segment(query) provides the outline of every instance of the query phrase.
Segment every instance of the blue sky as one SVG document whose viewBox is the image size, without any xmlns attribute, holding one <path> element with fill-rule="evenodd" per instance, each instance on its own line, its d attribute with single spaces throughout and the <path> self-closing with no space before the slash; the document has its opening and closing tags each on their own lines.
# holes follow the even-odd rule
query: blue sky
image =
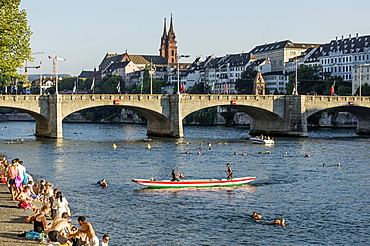
<svg viewBox="0 0 370 246">
<path fill-rule="evenodd" d="M 359 34 L 364 35 L 370 34 L 369 28 L 368 11 L 370 7 L 370 1 L 366 0 L 345 1 L 341 0 L 282 1 L 268 0 L 261 1 L 239 0 L 190 0 L 186 1 L 152 0 L 131 1 L 117 0 L 97 1 L 65 0 L 61 1 L 49 0 L 23 0 L 20 8 L 27 11 L 29 24 L 33 32 L 31 39 L 32 52 L 46 52 L 41 55 L 35 55 L 35 65 L 43 61 L 43 73 L 52 73 L 51 61 L 46 57 L 56 51 L 60 57 L 67 59 L 58 63 L 59 73 L 66 73 L 74 76 L 79 74 L 82 70 L 92 70 L 98 66 L 106 53 L 123 53 L 127 50 L 129 54 L 159 55 L 160 38 L 163 32 L 163 23 L 165 17 L 169 20 L 172 13 L 179 54 L 189 54 L 192 60 L 197 56 L 205 56 L 213 54 L 217 56 L 250 51 L 256 45 L 289 39 L 294 42 L 311 43 L 326 43 L 337 37 Z M 30 74 L 40 72 L 30 70 Z"/>
</svg>

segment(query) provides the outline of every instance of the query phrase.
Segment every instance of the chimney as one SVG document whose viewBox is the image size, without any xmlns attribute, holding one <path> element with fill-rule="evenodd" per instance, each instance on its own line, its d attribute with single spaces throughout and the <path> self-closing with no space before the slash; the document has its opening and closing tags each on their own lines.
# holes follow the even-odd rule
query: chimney
<svg viewBox="0 0 370 246">
<path fill-rule="evenodd" d="M 351 34 L 349 34 L 349 39 L 351 39 Z"/>
</svg>

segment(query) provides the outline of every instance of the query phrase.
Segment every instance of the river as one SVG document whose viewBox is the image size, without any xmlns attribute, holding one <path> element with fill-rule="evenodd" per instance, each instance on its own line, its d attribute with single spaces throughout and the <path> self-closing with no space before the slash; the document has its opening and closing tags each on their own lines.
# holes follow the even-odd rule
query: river
<svg viewBox="0 0 370 246">
<path fill-rule="evenodd" d="M 78 215 L 84 215 L 92 224 L 100 239 L 105 232 L 111 236 L 110 245 L 318 245 L 367 245 L 370 238 L 370 166 L 369 162 L 370 138 L 357 136 L 354 129 L 321 129 L 309 131 L 309 138 L 276 138 L 275 146 L 265 146 L 254 144 L 245 139 L 249 137 L 247 129 L 232 127 L 184 127 L 185 139 L 175 139 L 155 138 L 150 142 L 152 149 L 146 149 L 146 127 L 141 125 L 77 124 L 63 124 L 64 139 L 38 139 L 33 136 L 35 127 L 34 122 L 0 122 L 0 151 L 11 159 L 17 157 L 24 161 L 27 171 L 38 179 L 44 178 L 62 191 L 69 201 L 74 224 Z M 170 178 L 171 169 L 177 170 L 189 178 L 214 178 L 225 177 L 226 165 L 229 161 L 234 171 L 234 176 L 256 176 L 256 180 L 244 186 L 235 188 L 147 189 L 132 182 L 132 178 Z M 265 222 L 285 218 L 286 227 L 269 225 Z M 102 178 L 106 178 L 109 184 L 108 188 L 101 188 L 95 183 Z M 249 217 L 255 211 L 263 216 L 260 223 Z M 22 145 L 17 141 L 9 145 L 9 139 L 25 139 Z M 200 150 L 200 142 L 213 144 Z M 233 155 L 246 151 L 247 155 Z M 311 154 L 310 158 L 305 157 L 305 153 Z M 116 149 L 112 148 L 113 143 L 117 145 Z"/>
</svg>

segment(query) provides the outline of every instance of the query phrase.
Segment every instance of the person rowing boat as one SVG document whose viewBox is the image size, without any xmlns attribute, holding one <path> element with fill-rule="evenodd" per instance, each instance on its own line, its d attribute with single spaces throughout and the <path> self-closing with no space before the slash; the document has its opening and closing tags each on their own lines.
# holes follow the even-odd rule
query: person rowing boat
<svg viewBox="0 0 370 246">
<path fill-rule="evenodd" d="M 180 178 L 184 178 L 184 176 L 180 173 L 179 173 L 174 170 L 172 170 L 172 177 L 171 181 L 180 181 Z"/>
<path fill-rule="evenodd" d="M 227 173 L 228 179 L 233 180 L 233 177 L 232 176 L 233 172 L 231 167 L 229 163 L 226 164 L 226 165 L 228 169 L 225 171 Z"/>
</svg>

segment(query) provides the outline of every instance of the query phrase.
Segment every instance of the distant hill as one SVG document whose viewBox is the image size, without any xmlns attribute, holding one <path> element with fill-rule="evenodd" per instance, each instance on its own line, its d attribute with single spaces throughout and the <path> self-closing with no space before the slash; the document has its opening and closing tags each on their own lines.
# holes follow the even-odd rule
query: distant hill
<svg viewBox="0 0 370 246">
<path fill-rule="evenodd" d="M 29 74 L 28 79 L 29 81 L 33 81 L 39 79 L 40 75 L 41 74 Z M 71 75 L 67 74 L 58 74 L 59 77 L 71 77 Z M 49 74 L 42 74 L 43 77 L 45 77 L 49 78 L 53 75 Z"/>
</svg>

